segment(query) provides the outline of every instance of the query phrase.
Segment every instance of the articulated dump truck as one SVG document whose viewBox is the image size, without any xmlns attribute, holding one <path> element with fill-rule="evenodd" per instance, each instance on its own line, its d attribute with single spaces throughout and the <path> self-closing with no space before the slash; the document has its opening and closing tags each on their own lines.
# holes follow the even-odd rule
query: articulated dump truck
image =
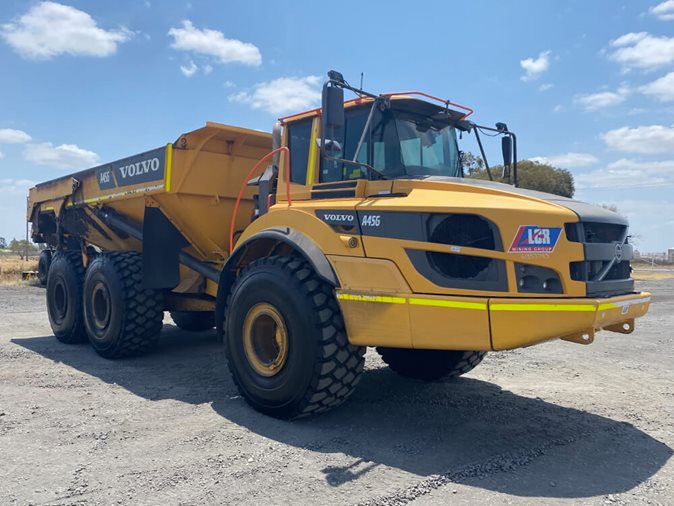
<svg viewBox="0 0 674 506">
<path fill-rule="evenodd" d="M 475 368 L 489 351 L 524 347 L 555 339 L 589 345 L 598 330 L 631 334 L 635 319 L 647 313 L 651 294 L 635 292 L 631 272 L 627 222 L 617 214 L 575 200 L 517 188 L 516 136 L 501 122 L 491 129 L 468 120 L 472 109 L 419 92 L 374 94 L 352 87 L 334 70 L 323 87 L 323 107 L 280 119 L 271 134 L 214 123 L 182 135 L 165 146 L 37 185 L 29 192 L 28 211 L 33 241 L 50 244 L 53 254 L 47 273 L 47 308 L 53 332 L 63 344 L 88 340 L 101 356 L 113 359 L 144 353 L 157 342 L 165 310 L 170 312 L 177 326 L 190 331 L 216 328 L 226 347 L 227 366 L 243 397 L 257 410 L 276 417 L 291 418 L 323 412 L 343 403 L 353 393 L 362 371 L 366 346 L 375 347 L 388 366 L 404 376 L 425 380 L 459 376 Z M 512 184 L 464 178 L 457 137 L 474 133 L 484 157 L 480 131 L 502 137 L 503 171 Z M 354 92 L 355 98 L 344 101 L 344 90 Z"/>
</svg>

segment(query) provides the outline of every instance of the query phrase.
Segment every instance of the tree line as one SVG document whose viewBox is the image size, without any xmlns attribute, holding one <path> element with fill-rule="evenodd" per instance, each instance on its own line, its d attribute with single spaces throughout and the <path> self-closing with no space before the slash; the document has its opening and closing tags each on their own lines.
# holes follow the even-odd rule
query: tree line
<svg viewBox="0 0 674 506">
<path fill-rule="evenodd" d="M 575 192 L 575 188 L 573 176 L 568 170 L 543 163 L 527 160 L 520 160 L 518 164 L 518 183 L 519 187 L 558 195 L 572 198 Z M 487 180 L 489 176 L 481 157 L 465 151 L 462 157 L 465 177 Z M 489 167 L 494 180 L 498 182 L 507 182 L 502 176 L 503 168 L 502 164 Z"/>
</svg>

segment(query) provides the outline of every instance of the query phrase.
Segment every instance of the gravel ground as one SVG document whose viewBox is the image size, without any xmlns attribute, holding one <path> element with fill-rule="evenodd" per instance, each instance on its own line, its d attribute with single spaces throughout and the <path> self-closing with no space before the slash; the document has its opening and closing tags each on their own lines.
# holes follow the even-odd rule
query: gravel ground
<svg viewBox="0 0 674 506">
<path fill-rule="evenodd" d="M 527 349 L 490 354 L 478 368 L 458 381 L 426 384 L 401 378 L 389 371 L 375 353 L 369 350 L 363 379 L 349 404 L 323 416 L 291 423 L 272 419 L 252 411 L 238 394 L 224 366 L 224 352 L 212 333 L 182 333 L 167 319 L 159 348 L 146 357 L 116 361 L 101 359 L 86 345 L 63 346 L 50 335 L 42 288 L 0 286 L 0 504 L 367 504 L 371 505 L 578 504 L 674 504 L 674 371 L 674 280 L 642 283 L 640 288 L 654 291 L 654 305 L 632 335 L 601 333 L 590 347 L 558 341 Z"/>
</svg>

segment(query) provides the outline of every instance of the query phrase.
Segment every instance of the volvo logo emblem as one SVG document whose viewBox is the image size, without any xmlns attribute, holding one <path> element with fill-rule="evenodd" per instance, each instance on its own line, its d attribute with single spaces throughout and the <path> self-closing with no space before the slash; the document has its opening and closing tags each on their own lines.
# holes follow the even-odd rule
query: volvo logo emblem
<svg viewBox="0 0 674 506">
<path fill-rule="evenodd" d="M 618 242 L 615 246 L 615 248 L 614 257 L 616 262 L 621 262 L 623 255 L 623 244 Z"/>
</svg>

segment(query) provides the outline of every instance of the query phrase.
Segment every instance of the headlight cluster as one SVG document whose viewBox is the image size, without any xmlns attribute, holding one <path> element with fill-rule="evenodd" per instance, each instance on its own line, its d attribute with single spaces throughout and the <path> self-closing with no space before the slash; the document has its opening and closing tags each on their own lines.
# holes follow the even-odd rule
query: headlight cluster
<svg viewBox="0 0 674 506">
<path fill-rule="evenodd" d="M 559 294 L 563 293 L 562 285 L 559 276 L 554 270 L 544 267 L 520 263 L 515 263 L 516 276 L 517 280 L 518 291 L 525 293 L 552 293 Z"/>
</svg>

